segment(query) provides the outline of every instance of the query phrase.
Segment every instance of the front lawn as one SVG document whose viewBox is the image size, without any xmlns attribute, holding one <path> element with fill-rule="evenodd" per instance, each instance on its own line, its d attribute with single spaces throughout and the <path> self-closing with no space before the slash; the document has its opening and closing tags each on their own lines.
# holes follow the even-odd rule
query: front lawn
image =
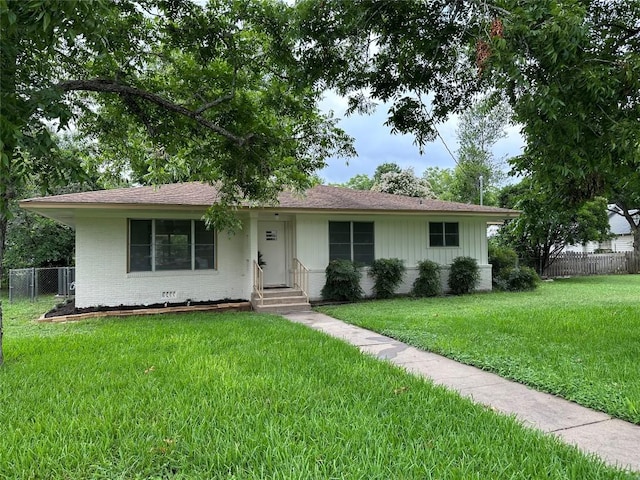
<svg viewBox="0 0 640 480">
<path fill-rule="evenodd" d="M 68 324 L 32 324 L 24 320 L 28 308 L 5 304 L 7 323 L 5 343 L 6 365 L 0 369 L 0 478 L 89 478 L 118 479 L 267 478 L 279 479 L 376 478 L 633 478 L 538 432 L 522 428 L 515 420 L 497 414 L 388 364 L 360 354 L 355 347 L 275 316 L 246 313 L 226 314 L 203 313 L 122 319 L 105 319 Z"/>
<path fill-rule="evenodd" d="M 390 336 L 410 344 L 496 373 L 640 425 L 640 275 L 621 275 L 564 279 L 542 284 L 537 291 L 525 293 L 497 293 L 415 300 L 407 299 L 367 302 L 336 307 L 323 307 L 322 311 L 332 316 Z"/>
</svg>

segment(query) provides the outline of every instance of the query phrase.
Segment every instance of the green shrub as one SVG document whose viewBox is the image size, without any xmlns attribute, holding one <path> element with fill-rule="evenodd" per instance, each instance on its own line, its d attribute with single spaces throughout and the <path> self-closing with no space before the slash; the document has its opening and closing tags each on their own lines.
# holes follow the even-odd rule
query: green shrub
<svg viewBox="0 0 640 480">
<path fill-rule="evenodd" d="M 326 282 L 320 294 L 324 300 L 355 301 L 361 299 L 364 293 L 360 285 L 360 282 L 362 274 L 358 267 L 352 262 L 348 260 L 332 260 L 325 269 L 326 277 Z"/>
<path fill-rule="evenodd" d="M 540 279 L 536 272 L 532 268 L 526 267 L 515 267 L 502 270 L 500 276 L 496 279 L 495 283 L 498 289 L 508 291 L 523 291 L 534 290 L 540 282 Z"/>
<path fill-rule="evenodd" d="M 415 296 L 426 297 L 438 296 L 441 292 L 440 266 L 435 262 L 428 260 L 424 260 L 418 263 L 418 269 L 419 271 L 418 278 L 414 281 L 411 293 Z"/>
<path fill-rule="evenodd" d="M 452 263 L 448 280 L 448 285 L 451 292 L 456 295 L 466 294 L 472 292 L 480 281 L 480 271 L 476 260 L 470 257 L 458 257 L 454 259 Z"/>
<path fill-rule="evenodd" d="M 406 271 L 403 261 L 397 258 L 391 258 L 389 259 L 378 259 L 373 262 L 368 273 L 374 280 L 373 292 L 375 297 L 380 299 L 391 298 L 400 284 Z"/>
<path fill-rule="evenodd" d="M 492 279 L 497 279 L 500 275 L 500 274 L 504 269 L 515 268 L 517 263 L 517 254 L 515 250 L 509 247 L 500 245 L 493 240 L 490 240 L 488 250 L 488 261 L 492 266 Z"/>
</svg>

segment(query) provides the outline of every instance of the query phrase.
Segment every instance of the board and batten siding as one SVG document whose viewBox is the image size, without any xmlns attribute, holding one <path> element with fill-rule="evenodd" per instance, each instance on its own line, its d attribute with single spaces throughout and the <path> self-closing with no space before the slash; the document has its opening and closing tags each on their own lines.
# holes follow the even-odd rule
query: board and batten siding
<svg viewBox="0 0 640 480">
<path fill-rule="evenodd" d="M 250 298 L 250 284 L 245 255 L 245 242 L 224 233 L 216 234 L 216 258 L 217 268 L 213 270 L 184 270 L 153 272 L 127 272 L 128 240 L 128 219 L 121 217 L 77 217 L 76 225 L 76 307 L 133 305 L 184 302 L 188 300 L 197 301 L 217 300 L 225 298 Z M 200 218 L 195 217 L 137 214 L 136 218 Z"/>
<path fill-rule="evenodd" d="M 329 260 L 329 239 L 328 226 L 330 221 L 374 222 L 375 248 L 375 258 L 399 258 L 404 260 L 407 272 L 398 293 L 408 293 L 417 275 L 417 262 L 428 259 L 442 265 L 442 280 L 445 290 L 448 276 L 448 267 L 455 257 L 468 256 L 477 259 L 481 272 L 481 281 L 477 289 L 484 290 L 491 290 L 491 267 L 488 263 L 486 228 L 487 219 L 476 217 L 419 216 L 403 215 L 312 215 L 298 214 L 296 218 L 296 248 L 297 256 L 310 270 L 309 294 L 312 299 L 319 299 L 321 290 L 325 281 L 324 273 Z M 429 222 L 458 222 L 459 226 L 460 243 L 459 247 L 429 247 L 428 232 Z M 373 282 L 364 270 L 362 280 L 362 285 L 366 295 L 370 295 Z"/>
</svg>

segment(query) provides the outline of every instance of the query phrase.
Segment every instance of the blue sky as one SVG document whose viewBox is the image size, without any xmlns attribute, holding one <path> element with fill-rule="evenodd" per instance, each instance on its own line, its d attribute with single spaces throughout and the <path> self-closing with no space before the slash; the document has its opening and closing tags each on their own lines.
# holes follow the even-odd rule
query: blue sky
<svg viewBox="0 0 640 480">
<path fill-rule="evenodd" d="M 388 107 L 380 105 L 372 115 L 353 115 L 345 118 L 346 100 L 329 92 L 320 107 L 325 111 L 333 110 L 335 116 L 342 119 L 339 126 L 355 139 L 355 146 L 359 156 L 351 159 L 335 158 L 328 160 L 328 166 L 318 173 L 327 183 L 343 183 L 357 174 L 372 175 L 378 165 L 389 162 L 397 163 L 401 168 L 413 167 L 416 175 L 421 176 L 427 167 L 436 166 L 442 168 L 455 168 L 454 159 L 447 151 L 442 141 L 438 139 L 426 146 L 424 154 L 420 155 L 418 147 L 413 143 L 413 137 L 409 135 L 392 135 L 390 128 L 385 126 Z M 521 153 L 524 143 L 517 127 L 508 127 L 507 136 L 495 145 L 494 154 L 496 158 L 516 156 Z M 448 121 L 438 127 L 439 133 L 455 156 L 458 147 L 456 141 L 457 116 L 452 116 Z"/>
</svg>

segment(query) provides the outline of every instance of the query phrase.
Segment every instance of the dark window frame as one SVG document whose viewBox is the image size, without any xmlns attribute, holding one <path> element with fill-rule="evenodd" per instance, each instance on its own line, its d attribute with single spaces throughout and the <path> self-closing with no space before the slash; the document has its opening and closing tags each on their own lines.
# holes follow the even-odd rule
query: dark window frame
<svg viewBox="0 0 640 480">
<path fill-rule="evenodd" d="M 429 230 L 429 247 L 433 248 L 460 247 L 460 231 L 459 222 L 446 222 L 429 222 L 428 226 Z"/>
<path fill-rule="evenodd" d="M 217 239 L 216 232 L 212 230 L 207 230 L 203 221 L 190 219 L 159 219 L 128 219 L 127 273 L 144 272 L 165 272 L 207 270 L 217 270 Z M 185 239 L 187 251 L 185 253 Z M 173 267 L 170 262 L 176 263 Z M 164 253 L 160 254 L 161 249 Z"/>
<path fill-rule="evenodd" d="M 340 259 L 345 259 L 369 266 L 375 259 L 375 225 L 373 221 L 329 221 L 329 260 Z M 342 241 L 334 241 L 341 235 L 343 236 Z M 344 235 L 348 232 L 348 242 Z M 348 229 L 344 228 L 348 223 Z M 370 236 L 370 241 L 366 238 Z M 333 232 L 332 225 L 334 226 Z"/>
</svg>

